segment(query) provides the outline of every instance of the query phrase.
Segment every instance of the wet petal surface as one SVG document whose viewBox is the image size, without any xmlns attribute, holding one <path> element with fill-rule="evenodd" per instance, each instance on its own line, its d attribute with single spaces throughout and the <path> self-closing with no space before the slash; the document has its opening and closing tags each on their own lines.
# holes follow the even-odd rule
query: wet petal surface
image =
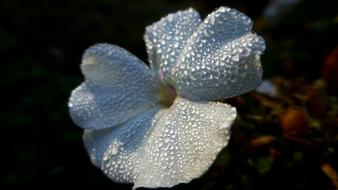
<svg viewBox="0 0 338 190">
<path fill-rule="evenodd" d="M 134 182 L 134 188 L 139 187 L 170 187 L 182 183 L 186 183 L 203 174 L 210 166 L 223 147 L 227 145 L 230 135 L 230 127 L 236 116 L 236 109 L 226 104 L 206 102 L 192 102 L 178 97 L 171 108 L 157 112 L 155 116 L 156 109 L 152 112 L 148 112 L 144 115 L 136 117 L 115 129 L 91 130 L 86 130 L 85 139 L 86 146 L 92 158 L 93 163 L 99 166 L 102 160 L 101 166 L 104 172 L 113 180 L 117 182 Z"/>
<path fill-rule="evenodd" d="M 158 108 L 154 108 L 133 118 L 128 121 L 113 128 L 98 129 L 86 129 L 83 136 L 84 141 L 87 151 L 90 156 L 92 163 L 98 167 L 102 167 L 107 175 L 111 177 L 114 181 L 119 182 L 129 183 L 133 182 L 133 176 L 136 175 L 130 171 L 134 171 L 134 165 L 139 147 L 142 147 L 152 126 L 152 122 L 156 114 L 159 110 Z"/>
<path fill-rule="evenodd" d="M 230 127 L 236 116 L 236 109 L 226 104 L 211 102 L 194 102 L 181 98 L 177 98 L 171 108 L 162 113 L 155 125 L 141 156 L 143 160 L 139 170 L 143 170 L 142 174 L 136 179 L 134 187 L 170 187 L 182 183 L 187 183 L 203 174 L 211 165 L 220 151 L 227 145 L 230 137 Z"/>
<path fill-rule="evenodd" d="M 179 55 L 185 45 L 186 41 L 196 29 L 199 25 L 201 21 L 198 13 L 194 9 L 190 8 L 190 9 L 183 11 L 179 11 L 176 13 L 170 14 L 159 21 L 147 27 L 144 37 L 146 43 L 149 60 L 152 68 L 165 78 L 167 74 L 171 68 L 177 61 Z"/>
<path fill-rule="evenodd" d="M 113 45 L 105 44 L 98 44 L 88 49 L 84 54 L 81 68 L 86 80 L 85 82 L 75 89 L 72 93 L 68 104 L 70 109 L 70 113 L 74 122 L 82 128 L 102 128 L 111 127 L 127 120 L 155 106 L 156 102 L 156 94 L 158 90 L 159 82 L 153 71 L 137 58 L 122 48 Z"/>
<path fill-rule="evenodd" d="M 233 9 L 221 7 L 206 18 L 197 30 L 188 41 L 186 46 L 183 50 L 177 64 L 173 68 L 170 78 L 174 83 L 180 96 L 195 100 L 212 100 L 231 97 L 245 93 L 255 88 L 261 82 L 262 71 L 259 57 L 265 48 L 265 43 L 263 39 L 255 34 L 251 33 L 252 23 L 249 17 Z"/>
</svg>

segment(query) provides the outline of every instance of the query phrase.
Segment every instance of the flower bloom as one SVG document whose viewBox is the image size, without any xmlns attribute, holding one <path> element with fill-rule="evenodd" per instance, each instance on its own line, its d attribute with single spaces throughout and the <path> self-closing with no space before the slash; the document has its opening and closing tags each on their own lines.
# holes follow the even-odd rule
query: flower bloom
<svg viewBox="0 0 338 190">
<path fill-rule="evenodd" d="M 100 44 L 91 47 L 84 53 L 81 68 L 86 80 L 73 91 L 68 104 L 73 121 L 79 126 L 85 129 L 83 139 L 93 164 L 102 169 L 105 174 L 115 182 L 126 183 L 134 183 L 134 188 L 141 187 L 155 188 L 160 187 L 169 187 L 182 183 L 188 183 L 194 178 L 201 176 L 211 165 L 220 151 L 227 145 L 230 137 L 230 127 L 236 116 L 236 109 L 227 104 L 211 101 L 235 96 L 248 92 L 260 84 L 262 73 L 260 62 L 260 55 L 265 47 L 264 40 L 252 32 L 252 21 L 245 15 L 233 9 L 221 7 L 201 21 L 198 13 L 193 9 L 184 10 L 167 16 L 147 28 L 144 36 L 146 43 L 151 68 L 127 51 L 114 45 Z"/>
</svg>

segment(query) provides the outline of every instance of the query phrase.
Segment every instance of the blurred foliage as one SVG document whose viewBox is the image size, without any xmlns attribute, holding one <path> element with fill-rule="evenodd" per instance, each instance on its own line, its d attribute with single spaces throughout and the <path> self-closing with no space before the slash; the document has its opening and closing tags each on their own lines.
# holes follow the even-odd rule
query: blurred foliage
<svg viewBox="0 0 338 190">
<path fill-rule="evenodd" d="M 256 1 L 242 0 L 202 0 L 190 1 L 168 0 L 150 1 L 84 0 L 58 1 L 38 0 L 34 1 L 0 0 L 0 27 L 1 83 L 4 100 L 1 108 L 3 160 L 1 167 L 0 189 L 30 188 L 93 189 L 131 189 L 131 185 L 113 183 L 91 164 L 82 143 L 82 130 L 74 125 L 69 117 L 66 103 L 70 93 L 83 79 L 79 69 L 82 52 L 91 45 L 100 42 L 114 43 L 127 49 L 145 61 L 147 57 L 142 37 L 145 27 L 168 13 L 194 6 L 203 17 L 221 5 L 231 6 L 244 12 L 254 19 L 256 31 L 267 40 L 267 49 L 262 59 L 266 79 L 273 81 L 279 93 L 275 96 L 262 95 L 255 92 L 226 101 L 238 108 L 239 115 L 233 128 L 232 138 L 228 147 L 220 154 L 215 163 L 205 175 L 189 184 L 178 185 L 173 189 L 223 189 L 227 190 L 280 189 L 310 190 L 315 189 L 337 189 L 338 153 L 338 110 L 337 89 L 338 63 L 337 42 L 338 26 L 337 3 L 333 1 L 320 0 L 303 0 L 284 13 L 276 23 L 270 23 L 261 15 L 269 0 Z"/>
</svg>

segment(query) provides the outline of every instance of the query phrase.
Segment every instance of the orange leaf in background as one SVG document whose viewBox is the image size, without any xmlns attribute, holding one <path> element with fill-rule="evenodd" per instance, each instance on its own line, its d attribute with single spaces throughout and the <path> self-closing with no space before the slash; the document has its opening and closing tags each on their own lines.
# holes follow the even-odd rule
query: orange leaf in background
<svg viewBox="0 0 338 190">
<path fill-rule="evenodd" d="M 276 138 L 272 136 L 266 135 L 262 136 L 256 138 L 252 140 L 251 139 L 250 146 L 253 147 L 258 147 L 263 145 L 270 144 L 275 141 L 276 141 Z"/>
<path fill-rule="evenodd" d="M 250 141 L 250 148 L 254 150 L 255 150 L 261 147 L 267 147 L 269 152 L 270 157 L 273 159 L 274 159 L 281 154 L 280 153 L 279 150 L 278 150 L 273 146 L 277 141 L 276 137 L 268 135 L 264 135 L 257 137 Z"/>
<path fill-rule="evenodd" d="M 305 132 L 309 127 L 309 117 L 305 109 L 303 108 L 299 108 L 289 107 L 286 112 L 282 115 L 281 120 L 281 126 L 283 130 L 284 135 L 289 136 L 296 135 L 300 133 Z"/>
<path fill-rule="evenodd" d="M 333 184 L 336 188 L 338 190 L 338 176 L 336 172 L 329 164 L 325 163 L 321 165 L 321 168 L 324 173 L 331 179 Z"/>
</svg>

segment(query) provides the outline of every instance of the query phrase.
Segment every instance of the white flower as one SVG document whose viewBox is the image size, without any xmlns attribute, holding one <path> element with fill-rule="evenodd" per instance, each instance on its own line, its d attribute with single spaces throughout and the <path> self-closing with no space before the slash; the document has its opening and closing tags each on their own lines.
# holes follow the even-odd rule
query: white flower
<svg viewBox="0 0 338 190">
<path fill-rule="evenodd" d="M 151 69 L 140 60 L 122 48 L 107 44 L 99 44 L 87 49 L 84 54 L 81 69 L 85 77 L 85 81 L 73 91 L 68 104 L 73 121 L 79 126 L 85 129 L 84 136 L 84 142 L 93 164 L 102 169 L 105 174 L 115 182 L 128 183 L 134 183 L 134 188 L 141 187 L 153 188 L 158 187 L 169 187 L 182 183 L 188 183 L 194 178 L 201 176 L 211 165 L 220 151 L 227 145 L 230 135 L 230 127 L 236 116 L 236 109 L 223 103 L 209 101 L 240 95 L 253 89 L 260 83 L 262 72 L 259 57 L 265 47 L 264 40 L 252 32 L 252 22 L 247 16 L 233 9 L 222 7 L 209 15 L 205 20 L 201 21 L 199 15 L 194 9 L 190 9 L 171 14 L 163 18 L 158 22 L 146 28 L 145 39 L 147 47 Z"/>
</svg>

